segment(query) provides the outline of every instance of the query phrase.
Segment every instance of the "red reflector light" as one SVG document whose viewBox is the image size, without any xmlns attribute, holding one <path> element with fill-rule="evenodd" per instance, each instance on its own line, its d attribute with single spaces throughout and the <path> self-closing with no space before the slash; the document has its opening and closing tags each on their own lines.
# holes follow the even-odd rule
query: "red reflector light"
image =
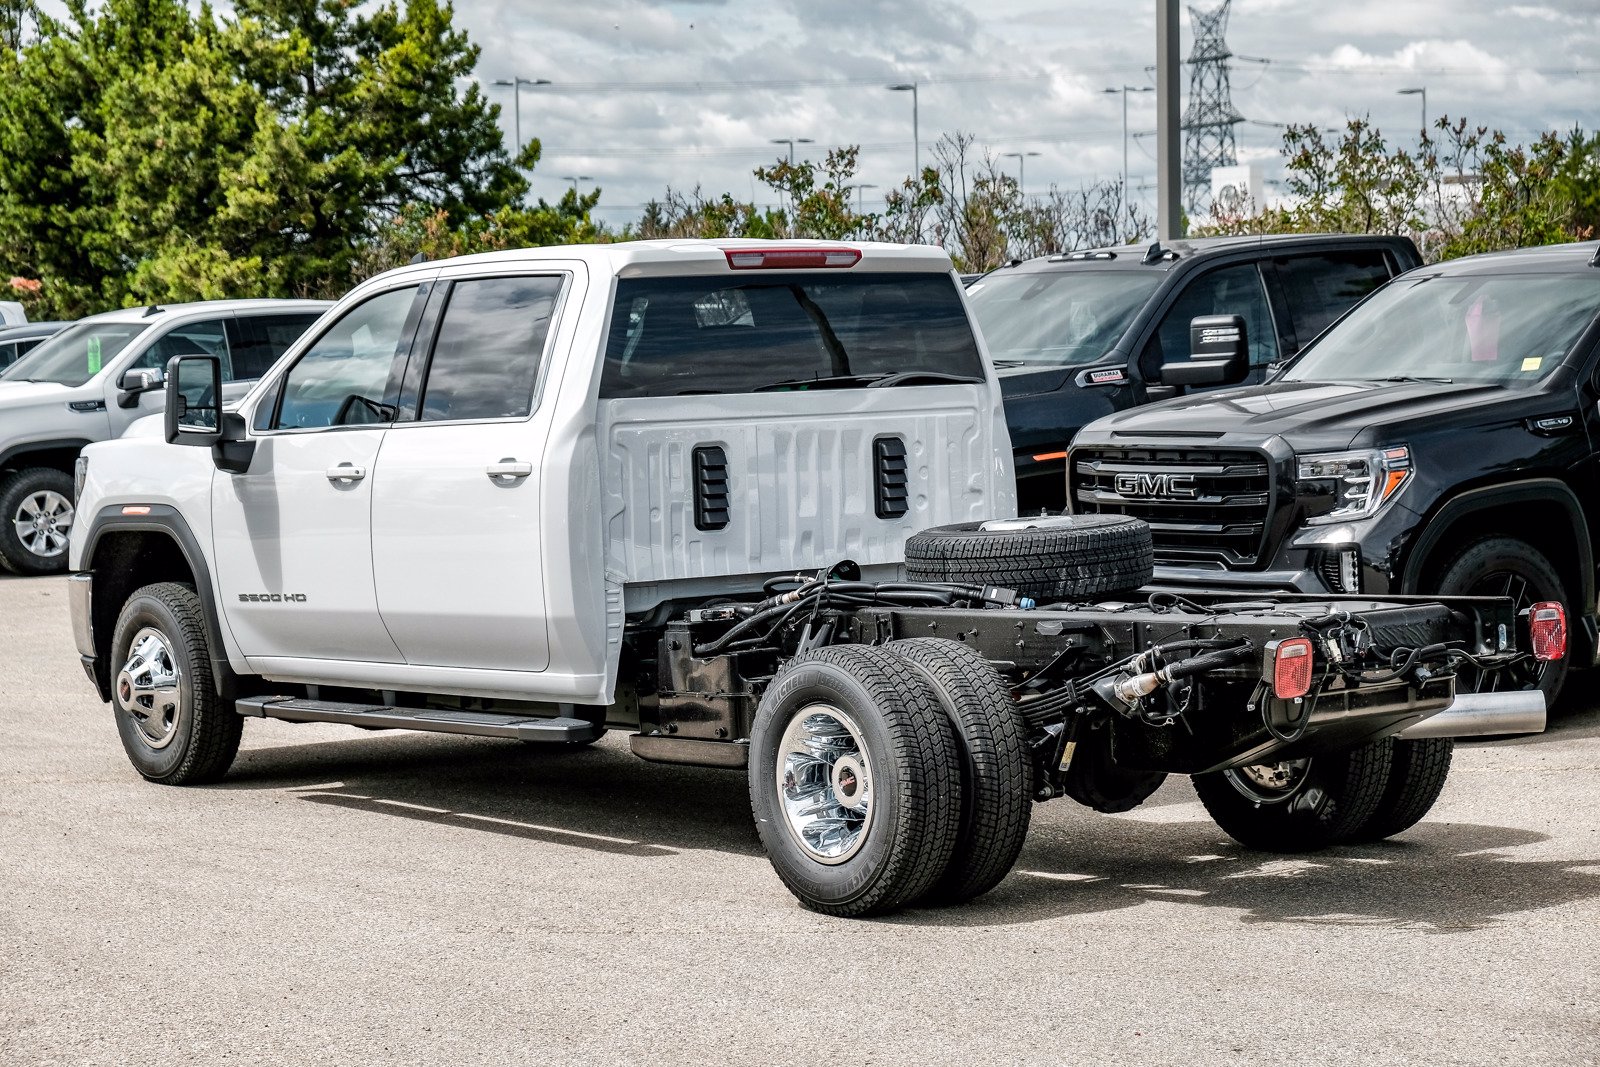
<svg viewBox="0 0 1600 1067">
<path fill-rule="evenodd" d="M 1293 638 L 1278 642 L 1272 653 L 1272 678 L 1274 695 L 1280 699 L 1295 699 L 1303 696 L 1310 691 L 1314 667 L 1313 645 L 1308 638 Z"/>
<path fill-rule="evenodd" d="M 724 250 L 730 269 L 792 269 L 849 268 L 859 262 L 862 254 L 859 250 L 847 248 L 788 248 L 778 249 Z"/>
<path fill-rule="evenodd" d="M 1529 610 L 1529 629 L 1533 655 L 1536 660 L 1552 661 L 1564 658 L 1567 646 L 1567 632 L 1564 607 L 1558 602 L 1537 602 Z"/>
</svg>

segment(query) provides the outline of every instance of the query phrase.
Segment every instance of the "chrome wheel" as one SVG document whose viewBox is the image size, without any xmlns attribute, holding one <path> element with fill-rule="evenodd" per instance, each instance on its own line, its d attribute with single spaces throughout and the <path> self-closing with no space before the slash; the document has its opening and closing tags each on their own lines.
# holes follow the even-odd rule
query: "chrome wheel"
<svg viewBox="0 0 1600 1067">
<path fill-rule="evenodd" d="M 791 720 L 778 746 L 775 774 L 779 802 L 789 832 L 810 858 L 829 865 L 843 863 L 855 855 L 864 843 L 872 821 L 872 763 L 857 725 L 838 707 L 814 703 L 800 710 Z"/>
<path fill-rule="evenodd" d="M 1284 802 L 1294 796 L 1305 782 L 1312 761 L 1305 759 L 1250 765 L 1224 771 L 1224 776 L 1241 795 L 1259 804 L 1272 804 Z"/>
<path fill-rule="evenodd" d="M 31 493 L 23 498 L 13 518 L 13 523 L 19 539 L 26 550 L 41 558 L 53 558 L 66 551 L 75 513 L 72 503 L 62 494 L 47 489 Z"/>
<path fill-rule="evenodd" d="M 128 658 L 115 680 L 115 698 L 119 708 L 137 727 L 145 744 L 154 749 L 163 749 L 176 737 L 182 710 L 182 679 L 169 645 L 163 635 L 153 627 L 144 627 L 136 633 L 130 646 Z"/>
</svg>

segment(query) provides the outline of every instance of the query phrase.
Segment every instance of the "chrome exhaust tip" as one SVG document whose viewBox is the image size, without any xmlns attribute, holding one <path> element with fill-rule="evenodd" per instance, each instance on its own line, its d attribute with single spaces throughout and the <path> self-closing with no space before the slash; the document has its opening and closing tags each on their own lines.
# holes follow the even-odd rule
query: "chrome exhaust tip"
<svg viewBox="0 0 1600 1067">
<path fill-rule="evenodd" d="M 1500 693 L 1459 693 L 1448 707 L 1404 729 L 1396 736 L 1404 740 L 1505 735 L 1541 734 L 1546 728 L 1547 716 L 1544 694 L 1537 690 Z"/>
</svg>

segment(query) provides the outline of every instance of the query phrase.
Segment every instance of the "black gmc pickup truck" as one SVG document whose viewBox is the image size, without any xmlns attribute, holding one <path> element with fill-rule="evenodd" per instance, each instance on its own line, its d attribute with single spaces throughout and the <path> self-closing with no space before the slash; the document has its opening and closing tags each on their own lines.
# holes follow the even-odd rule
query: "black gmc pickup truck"
<svg viewBox="0 0 1600 1067">
<path fill-rule="evenodd" d="M 1083 250 L 1017 263 L 990 273 L 967 286 L 968 300 L 1000 377 L 1017 478 L 1019 515 L 1061 510 L 1065 504 L 1063 471 L 1068 444 L 1081 427 L 1104 415 L 1221 384 L 1221 380 L 1202 381 L 1189 370 L 1188 336 L 1194 318 L 1224 314 L 1241 316 L 1248 328 L 1249 360 L 1244 382 L 1264 382 L 1272 365 L 1289 358 L 1363 297 L 1422 260 L 1407 237 L 1325 234 L 1202 238 L 1147 246 Z"/>
<path fill-rule="evenodd" d="M 1538 602 L 1562 602 L 1573 625 L 1571 658 L 1543 666 L 1528 660 L 1517 683 L 1555 698 L 1568 665 L 1596 663 L 1596 531 L 1600 519 L 1597 449 L 1600 434 L 1600 244 L 1592 242 L 1470 257 L 1412 271 L 1367 298 L 1264 385 L 1189 396 L 1101 418 L 1073 441 L 1067 489 L 1074 512 L 1135 515 L 1153 526 L 1158 585 L 1343 593 L 1508 595 L 1522 613 Z M 1244 381 L 1248 341 L 1241 335 L 1228 379 Z"/>
</svg>

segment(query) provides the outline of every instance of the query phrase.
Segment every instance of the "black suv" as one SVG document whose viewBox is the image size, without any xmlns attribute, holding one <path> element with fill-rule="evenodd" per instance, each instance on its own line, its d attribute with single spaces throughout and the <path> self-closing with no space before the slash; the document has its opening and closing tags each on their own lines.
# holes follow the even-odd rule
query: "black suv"
<svg viewBox="0 0 1600 1067">
<path fill-rule="evenodd" d="M 1020 514 L 1064 508 L 1063 475 L 1067 446 L 1081 427 L 1102 416 L 1222 382 L 1163 383 L 1163 367 L 1188 360 L 1190 324 L 1193 318 L 1223 314 L 1243 317 L 1250 340 L 1248 382 L 1263 382 L 1270 365 L 1289 358 L 1355 303 L 1395 276 L 1421 263 L 1409 238 L 1377 236 L 1293 235 L 1200 239 L 1153 245 L 1081 251 L 1023 262 L 992 272 L 968 286 L 970 304 L 1000 376 L 1015 460 Z"/>
<path fill-rule="evenodd" d="M 1591 242 L 1477 256 L 1412 271 L 1364 301 L 1265 385 L 1180 399 L 1099 420 L 1081 432 L 1071 450 L 1069 490 L 1074 511 L 1135 515 L 1153 524 L 1158 583 L 1349 593 L 1428 593 L 1510 595 L 1522 611 L 1541 600 L 1565 603 L 1575 645 L 1569 658 L 1519 680 L 1555 696 L 1566 666 L 1595 663 L 1596 608 L 1594 532 L 1600 519 L 1597 449 L 1600 431 L 1600 244 Z"/>
</svg>

